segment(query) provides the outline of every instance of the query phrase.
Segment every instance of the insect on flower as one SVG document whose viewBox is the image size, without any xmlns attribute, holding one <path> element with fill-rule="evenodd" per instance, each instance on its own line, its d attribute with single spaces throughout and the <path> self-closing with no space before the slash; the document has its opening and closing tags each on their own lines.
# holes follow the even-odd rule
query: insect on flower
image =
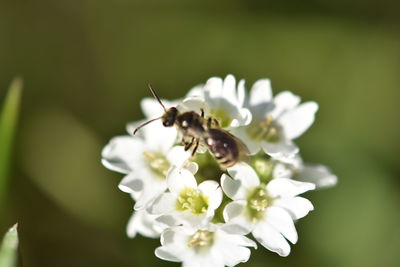
<svg viewBox="0 0 400 267">
<path fill-rule="evenodd" d="M 154 97 L 161 105 L 165 112 L 162 116 L 148 121 L 142 124 L 135 129 L 134 134 L 142 127 L 154 121 L 161 119 L 164 127 L 171 127 L 175 125 L 180 133 L 182 134 L 182 142 L 184 145 L 186 151 L 192 148 L 192 158 L 195 154 L 200 144 L 204 144 L 222 167 L 227 168 L 232 166 L 238 162 L 245 160 L 249 154 L 249 150 L 243 142 L 235 136 L 224 130 L 219 125 L 219 121 L 212 117 L 205 117 L 203 108 L 200 115 L 194 111 L 179 112 L 177 108 L 173 107 L 166 109 L 153 88 L 149 84 L 149 89 Z"/>
</svg>

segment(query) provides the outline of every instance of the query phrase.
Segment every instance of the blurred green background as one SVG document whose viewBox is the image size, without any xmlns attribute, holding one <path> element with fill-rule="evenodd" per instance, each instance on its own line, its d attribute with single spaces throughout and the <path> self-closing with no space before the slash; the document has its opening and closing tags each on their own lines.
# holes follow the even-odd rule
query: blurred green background
<svg viewBox="0 0 400 267">
<path fill-rule="evenodd" d="M 274 91 L 291 90 L 306 100 L 316 100 L 320 105 L 316 123 L 298 142 L 305 160 L 329 165 L 340 179 L 337 187 L 305 194 L 314 202 L 315 210 L 296 225 L 301 238 L 288 258 L 282 258 L 262 248 L 254 252 L 249 262 L 240 266 L 400 266 L 400 166 L 399 154 L 400 44 L 400 3 L 392 1 L 330 1 L 326 0 L 294 1 L 231 0 L 211 1 L 64 0 L 0 0 L 0 100 L 2 104 L 11 80 L 18 74 L 25 78 L 19 125 L 15 143 L 5 209 L 0 216 L 0 231 L 1 235 L 18 220 L 20 239 L 20 264 L 27 267 L 66 266 L 180 266 L 156 259 L 153 251 L 160 241 L 140 237 L 131 240 L 126 237 L 125 228 L 133 207 L 130 197 L 116 189 L 122 175 L 106 170 L 100 163 L 100 151 L 111 137 L 125 133 L 125 123 L 142 118 L 139 103 L 143 97 L 150 95 L 145 83 L 151 82 L 162 97 L 171 99 L 183 96 L 188 89 L 212 76 L 224 76 L 229 73 L 246 80 L 248 88 L 257 78 L 271 78 Z"/>
</svg>

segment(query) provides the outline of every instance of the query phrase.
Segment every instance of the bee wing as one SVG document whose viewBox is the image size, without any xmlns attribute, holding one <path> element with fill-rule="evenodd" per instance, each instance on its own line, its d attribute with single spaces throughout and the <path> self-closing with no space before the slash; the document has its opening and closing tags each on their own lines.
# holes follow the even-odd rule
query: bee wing
<svg viewBox="0 0 400 267">
<path fill-rule="evenodd" d="M 239 154 L 240 152 L 239 160 L 242 161 L 248 162 L 250 154 L 250 152 L 246 145 L 242 140 L 230 133 L 226 131 L 225 132 L 233 138 L 237 144 L 239 148 Z"/>
</svg>

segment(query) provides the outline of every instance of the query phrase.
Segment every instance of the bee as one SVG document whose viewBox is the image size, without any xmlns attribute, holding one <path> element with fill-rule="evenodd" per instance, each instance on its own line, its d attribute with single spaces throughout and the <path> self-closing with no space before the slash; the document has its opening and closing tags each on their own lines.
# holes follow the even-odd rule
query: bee
<svg viewBox="0 0 400 267">
<path fill-rule="evenodd" d="M 135 135 L 137 131 L 146 125 L 154 121 L 161 119 L 162 123 L 164 127 L 171 127 L 175 126 L 182 135 L 182 142 L 186 151 L 192 148 L 191 156 L 194 157 L 200 144 L 204 144 L 217 161 L 221 167 L 225 169 L 232 166 L 238 162 L 245 160 L 249 153 L 249 151 L 245 144 L 239 139 L 220 127 L 217 119 L 212 117 L 205 117 L 203 108 L 200 114 L 194 111 L 179 112 L 177 108 L 173 106 L 167 110 L 151 85 L 148 85 L 153 97 L 157 100 L 164 110 L 165 113 L 160 117 L 145 122 L 137 127 L 133 133 Z"/>
</svg>

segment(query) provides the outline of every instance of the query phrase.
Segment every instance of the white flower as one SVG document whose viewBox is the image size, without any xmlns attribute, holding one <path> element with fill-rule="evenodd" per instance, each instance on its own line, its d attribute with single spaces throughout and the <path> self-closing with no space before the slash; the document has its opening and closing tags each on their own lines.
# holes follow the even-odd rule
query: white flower
<svg viewBox="0 0 400 267">
<path fill-rule="evenodd" d="M 259 178 L 255 172 L 250 166 L 243 164 L 238 164 L 228 170 L 230 175 L 234 176 L 234 180 L 227 175 L 221 176 L 221 185 L 226 195 L 234 201 L 226 205 L 224 212 L 224 218 L 228 224 L 227 230 L 238 233 L 246 234 L 251 232 L 258 242 L 268 249 L 279 254 L 281 256 L 287 256 L 290 252 L 290 247 L 286 239 L 295 244 L 298 238 L 296 230 L 293 221 L 301 218 L 307 215 L 309 211 L 313 210 L 313 204 L 308 200 L 297 195 L 316 188 L 314 184 L 301 182 L 286 178 L 274 179 L 270 181 L 267 185 L 261 184 Z"/>
<path fill-rule="evenodd" d="M 304 163 L 300 155 L 297 155 L 294 161 L 290 164 L 280 162 L 276 162 L 274 166 L 273 175 L 274 178 L 291 178 L 299 181 L 313 183 L 316 187 L 318 189 L 331 187 L 337 184 L 337 176 L 332 173 L 329 168 L 323 165 L 318 164 L 314 164 Z"/>
<path fill-rule="evenodd" d="M 252 113 L 252 122 L 247 126 L 233 129 L 233 133 L 239 137 L 248 147 L 251 154 L 256 154 L 262 148 L 264 152 L 273 157 L 283 161 L 290 162 L 299 150 L 292 140 L 300 136 L 312 125 L 318 106 L 315 102 L 307 102 L 300 105 L 300 97 L 297 96 L 287 91 L 280 93 L 273 98 L 272 91 L 269 79 L 261 79 L 256 82 L 251 89 L 249 98 L 245 105 Z"/>
<path fill-rule="evenodd" d="M 218 77 L 209 78 L 204 86 L 198 86 L 192 89 L 185 100 L 177 107 L 181 111 L 193 110 L 199 113 L 201 108 L 203 108 L 206 117 L 212 117 L 218 120 L 221 127 L 224 128 L 228 128 L 237 127 L 243 125 L 248 125 L 251 121 L 251 114 L 249 110 L 243 107 L 245 94 L 243 83 L 243 81 L 239 82 L 237 89 L 235 79 L 232 75 L 228 75 L 224 80 Z"/>
<path fill-rule="evenodd" d="M 145 209 L 137 211 L 134 211 L 128 223 L 127 228 L 127 234 L 130 238 L 134 238 L 138 234 L 147 237 L 151 238 L 155 238 L 160 237 L 161 233 L 165 229 L 165 225 L 156 221 L 156 215 L 149 214 Z"/>
<path fill-rule="evenodd" d="M 166 187 L 166 176 L 169 170 L 173 166 L 182 166 L 190 156 L 190 152 L 185 152 L 182 146 L 174 146 L 177 136 L 177 132 L 175 128 L 166 128 L 160 123 L 155 122 L 142 128 L 137 136 L 130 135 L 114 137 L 105 147 L 102 152 L 102 162 L 104 166 L 112 170 L 127 174 L 119 184 L 119 188 L 124 192 L 131 193 L 136 201 L 135 208 L 136 210 L 145 208 L 156 197 L 165 191 Z M 155 102 L 147 101 L 147 104 L 142 102 L 143 109 L 148 116 L 154 116 L 153 112 L 157 114 Z M 196 165 L 192 163 L 187 167 L 196 172 Z M 132 134 L 133 124 L 128 124 L 128 131 Z"/>
<path fill-rule="evenodd" d="M 338 180 L 337 176 L 332 173 L 329 168 L 323 165 L 317 164 L 312 164 L 306 163 L 297 173 L 293 178 L 297 180 L 311 183 L 315 184 L 318 189 L 331 187 L 336 185 Z"/>
<path fill-rule="evenodd" d="M 243 79 L 237 83 L 231 74 L 224 79 L 216 77 L 208 79 L 206 83 L 191 89 L 184 99 L 172 101 L 161 100 L 163 104 L 152 98 L 142 99 L 141 106 L 146 119 L 126 125 L 129 135 L 114 137 L 102 150 L 102 164 L 108 168 L 126 175 L 118 185 L 121 190 L 130 194 L 135 201 L 134 212 L 127 226 L 127 235 L 132 238 L 139 234 L 151 238 L 161 237 L 161 246 L 154 251 L 157 257 L 169 261 L 182 262 L 183 267 L 222 266 L 234 266 L 249 259 L 252 247 L 256 247 L 256 243 L 244 235 L 250 234 L 264 247 L 283 256 L 288 256 L 291 250 L 290 244 L 296 244 L 298 236 L 294 223 L 308 214 L 314 208 L 311 202 L 299 195 L 307 191 L 335 185 L 338 179 L 326 166 L 303 163 L 298 148 L 293 140 L 303 134 L 313 123 L 318 106 L 315 102 L 300 103 L 300 97 L 286 91 L 273 96 L 270 81 L 266 79 L 258 80 L 252 87 L 247 97 Z M 212 156 L 212 150 L 205 142 L 212 134 L 213 127 L 223 129 L 241 140 L 249 148 L 248 164 L 239 159 L 233 167 L 223 169 Z M 204 118 L 197 122 L 186 121 L 190 129 L 183 131 L 178 127 L 164 127 L 161 118 L 182 121 L 182 112 L 195 112 L 199 114 L 204 111 Z M 195 158 L 190 151 L 184 151 L 183 143 L 200 140 Z M 221 142 L 221 154 L 231 151 L 228 143 Z M 220 184 L 208 178 L 221 177 Z M 179 112 L 172 110 L 166 113 L 169 107 L 176 107 Z M 211 124 L 202 128 L 197 123 Z M 133 135 L 139 125 L 144 126 Z"/>
<path fill-rule="evenodd" d="M 242 235 L 232 234 L 226 232 L 218 225 L 209 224 L 208 228 L 200 229 L 180 226 L 168 229 L 163 232 L 161 238 L 161 247 L 158 247 L 155 251 L 156 256 L 167 261 L 182 262 L 182 267 L 213 267 L 234 266 L 249 259 L 251 252 L 248 247 L 256 247 L 255 242 Z"/>
<path fill-rule="evenodd" d="M 162 215 L 158 220 L 170 225 L 187 224 L 194 226 L 199 226 L 207 224 L 213 217 L 215 211 L 221 203 L 222 199 L 222 191 L 217 182 L 209 180 L 205 181 L 198 185 L 194 176 L 191 172 L 186 169 L 178 168 L 174 168 L 168 173 L 167 181 L 169 192 L 161 194 L 153 203 L 149 209 L 150 213 Z"/>
</svg>

